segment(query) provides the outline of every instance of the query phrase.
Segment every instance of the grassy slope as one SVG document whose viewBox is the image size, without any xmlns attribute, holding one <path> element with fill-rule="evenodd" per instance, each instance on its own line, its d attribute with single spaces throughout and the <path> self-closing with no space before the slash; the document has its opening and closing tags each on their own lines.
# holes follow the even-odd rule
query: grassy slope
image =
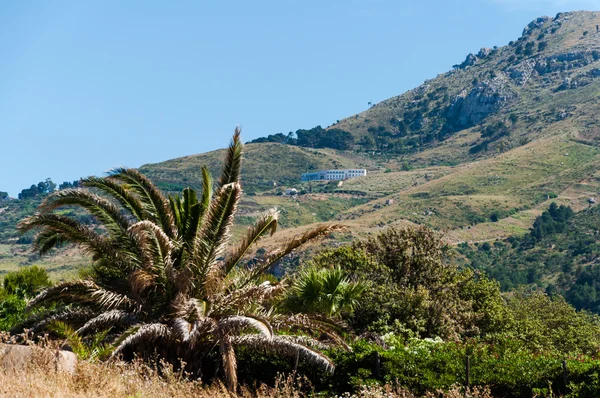
<svg viewBox="0 0 600 398">
<path fill-rule="evenodd" d="M 336 151 L 320 149 L 312 149 L 276 144 L 247 144 L 245 150 L 242 180 L 245 190 L 251 192 L 268 190 L 273 188 L 272 182 L 282 185 L 290 185 L 298 182 L 301 174 L 307 171 L 320 169 L 337 168 L 369 167 L 370 163 L 362 157 L 349 157 Z M 201 167 L 207 164 L 213 176 L 218 176 L 225 151 L 224 149 L 211 152 L 179 158 L 156 164 L 143 165 L 140 169 L 162 188 L 171 191 L 178 191 L 188 186 L 199 188 L 201 180 Z"/>
</svg>

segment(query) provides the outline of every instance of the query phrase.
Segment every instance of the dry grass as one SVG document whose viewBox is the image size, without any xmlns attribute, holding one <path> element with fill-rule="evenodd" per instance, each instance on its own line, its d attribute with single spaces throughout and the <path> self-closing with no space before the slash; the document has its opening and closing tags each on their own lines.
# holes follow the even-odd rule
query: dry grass
<svg viewBox="0 0 600 398">
<path fill-rule="evenodd" d="M 181 374 L 164 367 L 161 376 L 154 370 L 138 362 L 133 364 L 121 364 L 80 363 L 74 376 L 58 372 L 46 365 L 32 364 L 29 368 L 16 372 L 6 372 L 0 369 L 0 396 L 19 398 L 23 397 L 76 398 L 82 397 L 115 398 L 119 397 L 134 398 L 149 397 L 164 398 L 195 397 L 232 398 L 236 397 L 245 398 L 253 397 L 262 398 L 301 398 L 315 395 L 306 379 L 291 376 L 279 378 L 274 387 L 262 386 L 257 392 L 242 388 L 238 394 L 230 393 L 222 384 L 204 385 L 198 382 L 188 380 Z M 341 398 L 416 398 L 416 396 L 401 388 L 388 385 L 382 387 L 378 386 L 365 386 L 356 394 L 347 393 L 339 396 Z M 491 398 L 490 390 L 474 388 L 469 395 L 473 398 Z M 464 392 L 458 386 L 443 394 L 447 398 L 455 398 L 464 397 Z M 425 398 L 439 397 L 439 392 L 426 394 Z"/>
<path fill-rule="evenodd" d="M 171 365 L 161 363 L 158 370 L 139 361 L 127 364 L 120 362 L 103 363 L 80 361 L 73 374 L 57 371 L 53 359 L 58 346 L 56 341 L 45 339 L 37 343 L 37 347 L 46 347 L 35 351 L 30 362 L 25 368 L 15 369 L 7 369 L 0 367 L 0 396 L 20 398 L 31 397 L 67 398 L 84 397 L 112 398 L 123 397 L 131 398 L 146 397 L 172 397 L 251 398 L 301 398 L 316 395 L 309 380 L 304 377 L 293 374 L 281 375 L 276 381 L 273 387 L 262 385 L 256 391 L 243 387 L 235 394 L 228 391 L 222 383 L 204 385 L 198 381 L 190 380 L 185 373 L 174 371 Z M 336 397 L 342 398 L 417 398 L 412 393 L 398 386 L 388 385 L 382 386 L 364 386 L 356 394 L 346 393 Z M 492 398 L 488 388 L 474 388 L 469 395 L 473 398 Z M 449 391 L 443 393 L 445 397 L 455 398 L 464 397 L 464 391 L 460 386 L 456 386 Z M 0 342 L 12 340 L 5 333 L 0 333 Z M 431 392 L 423 398 L 438 397 L 440 392 Z M 28 344 L 33 345 L 31 341 L 26 339 Z"/>
</svg>

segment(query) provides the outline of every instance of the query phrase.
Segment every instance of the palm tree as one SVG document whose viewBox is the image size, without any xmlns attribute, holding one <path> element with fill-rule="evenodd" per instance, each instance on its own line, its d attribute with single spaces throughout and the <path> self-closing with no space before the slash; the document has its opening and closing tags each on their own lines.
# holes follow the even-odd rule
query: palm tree
<svg viewBox="0 0 600 398">
<path fill-rule="evenodd" d="M 300 271 L 291 286 L 286 296 L 284 304 L 286 307 L 296 311 L 301 310 L 308 313 L 322 315 L 326 316 L 330 318 L 338 316 L 345 312 L 352 312 L 359 303 L 359 300 L 366 287 L 365 283 L 352 281 L 341 268 L 337 267 L 331 268 L 318 268 L 314 266 L 308 266 Z"/>
<path fill-rule="evenodd" d="M 274 299 L 284 293 L 286 282 L 271 284 L 263 276 L 276 262 L 307 242 L 341 229 L 339 225 L 324 225 L 292 238 L 251 266 L 243 266 L 243 259 L 257 240 L 276 231 L 278 214 L 274 209 L 261 216 L 238 245 L 231 247 L 230 231 L 241 194 L 240 177 L 242 150 L 240 130 L 236 130 L 227 152 L 221 175 L 214 193 L 212 179 L 206 167 L 202 168 L 203 188 L 200 196 L 191 188 L 184 189 L 181 196 L 167 197 L 147 178 L 134 169 L 118 168 L 104 178 L 90 177 L 82 181 L 83 189 L 65 189 L 50 195 L 40 206 L 38 213 L 22 221 L 19 226 L 22 231 L 39 230 L 34 243 L 40 255 L 65 242 L 74 243 L 92 255 L 94 272 L 89 279 L 63 282 L 42 292 L 28 304 L 28 309 L 56 303 L 58 308 L 42 317 L 32 318 L 28 325 L 34 333 L 60 321 L 77 328 L 77 334 L 84 337 L 108 329 L 114 337 L 111 358 L 130 358 L 134 355 L 149 355 L 155 352 L 173 363 L 183 360 L 187 370 L 199 377 L 203 376 L 202 363 L 214 352 L 218 352 L 218 361 L 228 387 L 234 389 L 237 383 L 236 347 L 243 346 L 301 357 L 332 372 L 333 366 L 329 359 L 317 350 L 320 343 L 309 336 L 328 335 L 330 342 L 344 343 L 336 332 L 339 325 L 328 319 L 311 317 L 303 314 L 283 315 L 271 310 Z M 99 225 L 90 226 L 54 211 L 62 206 L 78 206 L 95 217 Z M 286 335 L 276 334 L 285 329 Z"/>
</svg>

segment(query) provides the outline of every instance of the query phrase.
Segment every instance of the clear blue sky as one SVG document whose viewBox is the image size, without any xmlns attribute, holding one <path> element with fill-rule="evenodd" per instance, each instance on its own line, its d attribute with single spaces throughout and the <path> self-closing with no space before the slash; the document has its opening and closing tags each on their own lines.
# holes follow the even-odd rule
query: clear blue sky
<svg viewBox="0 0 600 398">
<path fill-rule="evenodd" d="M 23 188 L 51 176 L 56 183 L 102 172 L 117 165 L 136 166 L 225 147 L 236 124 L 242 126 L 245 140 L 274 133 L 326 125 L 366 109 L 368 101 L 377 102 L 403 92 L 447 70 L 481 47 L 501 46 L 519 37 L 524 26 L 538 15 L 553 15 L 560 11 L 600 8 L 600 1 L 538 0 L 430 0 L 410 1 L 386 0 L 163 1 L 140 0 L 0 1 L 0 189 L 14 196 Z"/>
</svg>

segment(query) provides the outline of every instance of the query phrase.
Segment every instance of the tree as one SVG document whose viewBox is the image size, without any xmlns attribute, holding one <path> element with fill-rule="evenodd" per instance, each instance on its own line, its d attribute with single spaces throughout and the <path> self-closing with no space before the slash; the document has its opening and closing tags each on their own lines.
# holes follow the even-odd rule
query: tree
<svg viewBox="0 0 600 398">
<path fill-rule="evenodd" d="M 366 284 L 359 306 L 345 318 L 357 332 L 373 331 L 379 333 L 394 332 L 456 340 L 464 337 L 475 336 L 496 331 L 506 315 L 497 282 L 491 283 L 485 276 L 468 271 L 459 271 L 455 263 L 449 261 L 450 250 L 432 230 L 422 227 L 399 229 L 390 227 L 375 237 L 356 242 L 352 245 L 324 252 L 311 261 L 316 265 L 339 266 L 349 275 Z"/>
<path fill-rule="evenodd" d="M 320 133 L 317 145 L 319 147 L 331 148 L 335 149 L 344 150 L 351 149 L 354 143 L 354 138 L 352 134 L 346 131 L 339 129 L 333 128 L 335 129 L 325 130 Z"/>
<path fill-rule="evenodd" d="M 29 303 L 29 309 L 55 302 L 60 308 L 39 322 L 31 321 L 33 332 L 57 321 L 64 321 L 83 337 L 108 328 L 116 334 L 111 357 L 130 359 L 136 354 L 146 358 L 156 353 L 174 365 L 185 362 L 185 370 L 196 376 L 208 376 L 202 371 L 209 360 L 216 361 L 229 388 L 234 389 L 237 383 L 236 348 L 241 347 L 301 357 L 327 370 L 334 369 L 327 357 L 312 347 L 319 344 L 309 337 L 294 337 L 294 331 L 303 331 L 304 336 L 325 334 L 333 342 L 342 342 L 335 332 L 337 325 L 326 319 L 314 319 L 301 313 L 281 314 L 270 311 L 273 300 L 285 293 L 286 281 L 273 284 L 264 277 L 275 263 L 306 242 L 339 230 L 339 225 L 324 225 L 288 240 L 281 247 L 266 253 L 260 261 L 243 266 L 245 255 L 261 237 L 276 232 L 278 212 L 271 211 L 262 216 L 237 245 L 231 248 L 230 230 L 241 194 L 240 177 L 242 150 L 240 131 L 236 128 L 215 193 L 207 167 L 202 168 L 203 189 L 200 195 L 190 188 L 184 189 L 181 196 L 166 198 L 149 179 L 133 169 L 117 169 L 104 178 L 89 177 L 81 182 L 86 189 L 67 189 L 54 193 L 40 205 L 40 212 L 20 223 L 21 231 L 40 229 L 34 244 L 41 254 L 64 242 L 74 242 L 93 255 L 93 276 L 88 279 L 62 283 L 41 293 Z M 72 205 L 85 209 L 97 219 L 103 228 L 92 228 L 53 210 Z"/>
<path fill-rule="evenodd" d="M 40 192 L 38 186 L 32 184 L 30 188 L 23 189 L 18 195 L 19 200 L 20 199 L 27 199 L 36 197 Z"/>
<path fill-rule="evenodd" d="M 8 193 L 3 191 L 0 191 L 0 201 L 5 200 L 8 198 Z"/>
<path fill-rule="evenodd" d="M 588 354 L 596 353 L 600 347 L 599 331 L 600 327 L 600 318 L 584 311 L 579 312 L 572 306 L 567 303 L 563 297 L 559 296 L 550 297 L 543 293 L 537 292 L 530 294 L 519 292 L 508 301 L 508 306 L 514 318 L 513 328 L 506 335 L 512 339 L 520 341 L 530 349 L 537 352 L 541 352 L 549 350 L 557 350 L 563 353 L 569 353 L 580 352 Z"/>
<path fill-rule="evenodd" d="M 325 133 L 325 132 L 320 125 L 309 130 L 305 130 L 301 129 L 296 131 L 297 141 L 296 141 L 298 146 L 309 147 L 313 148 L 319 146 L 320 136 Z"/>
</svg>

